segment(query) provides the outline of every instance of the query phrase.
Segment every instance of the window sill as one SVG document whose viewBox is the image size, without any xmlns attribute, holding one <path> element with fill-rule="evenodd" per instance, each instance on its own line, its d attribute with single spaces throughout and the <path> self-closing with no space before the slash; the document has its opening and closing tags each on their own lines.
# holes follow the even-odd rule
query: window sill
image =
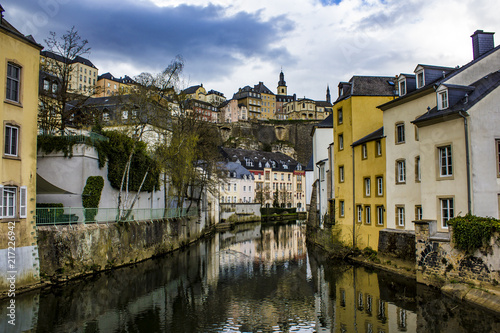
<svg viewBox="0 0 500 333">
<path fill-rule="evenodd" d="M 4 160 L 5 159 L 12 160 L 16 160 L 21 161 L 21 158 L 18 156 L 3 155 Z"/>
<path fill-rule="evenodd" d="M 18 107 L 23 108 L 23 107 L 22 103 L 6 99 L 5 101 L 4 99 L 4 103 L 12 105 Z"/>
</svg>

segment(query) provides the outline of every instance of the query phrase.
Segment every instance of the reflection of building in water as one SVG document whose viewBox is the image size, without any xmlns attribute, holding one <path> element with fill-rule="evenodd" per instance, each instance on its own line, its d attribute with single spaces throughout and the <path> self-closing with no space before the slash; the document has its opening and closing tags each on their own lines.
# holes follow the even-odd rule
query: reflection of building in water
<svg viewBox="0 0 500 333">
<path fill-rule="evenodd" d="M 391 300 L 384 299 L 380 294 L 380 288 L 377 274 L 370 273 L 363 269 L 353 268 L 347 272 L 337 285 L 337 298 L 336 303 L 338 332 L 372 332 L 376 333 L 401 332 L 416 332 L 416 313 L 408 311 L 395 305 Z"/>
<path fill-rule="evenodd" d="M 265 270 L 275 269 L 276 264 L 286 266 L 290 264 L 290 261 L 300 264 L 304 263 L 306 255 L 305 233 L 301 231 L 302 226 L 294 224 L 281 226 L 277 228 L 270 227 L 261 229 L 260 223 L 252 229 L 243 231 L 223 234 L 219 235 L 219 248 L 218 255 L 220 275 L 224 276 L 226 274 L 240 275 L 238 274 L 253 274 L 254 269 Z"/>
</svg>

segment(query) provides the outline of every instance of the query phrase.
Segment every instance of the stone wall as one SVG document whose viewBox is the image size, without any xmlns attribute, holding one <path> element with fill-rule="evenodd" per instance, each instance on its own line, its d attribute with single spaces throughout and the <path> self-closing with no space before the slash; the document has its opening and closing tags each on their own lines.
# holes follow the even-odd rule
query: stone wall
<svg viewBox="0 0 500 333">
<path fill-rule="evenodd" d="M 483 253 L 478 250 L 471 256 L 466 253 L 455 248 L 450 240 L 452 237 L 452 230 L 448 233 L 436 233 L 437 221 L 415 221 L 416 253 L 417 277 L 417 282 L 423 283 L 440 287 L 448 282 L 463 282 L 472 283 L 478 285 L 485 283 L 497 285 L 500 281 L 500 245 L 494 240 L 498 238 L 498 234 L 493 236 L 488 253 Z"/>
<path fill-rule="evenodd" d="M 38 248 L 40 260 L 40 270 L 42 278 L 49 278 L 58 280 L 70 278 L 118 266 L 130 264 L 172 251 L 201 237 L 204 232 L 201 228 L 197 218 L 183 218 L 179 219 L 146 221 L 127 223 L 66 225 L 62 226 L 38 226 Z"/>
<path fill-rule="evenodd" d="M 388 256 L 392 256 L 406 261 L 415 262 L 415 233 L 412 231 L 401 230 L 395 229 L 384 229 L 380 230 L 379 234 L 378 253 Z"/>
<path fill-rule="evenodd" d="M 261 221 L 261 213 L 260 209 L 261 207 L 260 203 L 227 203 L 223 204 L 220 204 L 221 214 L 221 219 L 230 222 L 240 222 Z"/>
</svg>

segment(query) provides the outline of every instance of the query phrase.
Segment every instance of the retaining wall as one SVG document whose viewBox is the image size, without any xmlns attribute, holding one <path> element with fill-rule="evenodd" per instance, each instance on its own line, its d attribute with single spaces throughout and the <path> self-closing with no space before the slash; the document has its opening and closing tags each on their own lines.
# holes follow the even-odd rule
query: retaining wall
<svg viewBox="0 0 500 333">
<path fill-rule="evenodd" d="M 201 237 L 205 231 L 196 218 L 186 218 L 145 221 L 129 223 L 97 224 L 90 224 L 57 226 L 38 226 L 38 248 L 40 260 L 40 270 L 42 278 L 49 278 L 58 280 L 70 278 L 123 265 L 130 264 L 169 252 Z"/>
</svg>

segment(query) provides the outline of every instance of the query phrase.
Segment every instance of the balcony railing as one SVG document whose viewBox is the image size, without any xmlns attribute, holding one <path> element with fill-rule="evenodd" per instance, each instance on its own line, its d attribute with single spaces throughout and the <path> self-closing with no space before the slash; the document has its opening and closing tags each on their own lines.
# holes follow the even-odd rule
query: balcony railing
<svg viewBox="0 0 500 333">
<path fill-rule="evenodd" d="M 45 208 L 36 208 L 36 222 L 37 226 L 50 225 L 68 225 L 96 223 L 101 224 L 106 224 L 118 222 L 124 222 L 147 221 L 174 218 L 193 216 L 198 216 L 198 211 L 196 207 L 191 208 L 188 212 L 186 208 L 150 209 L 133 209 L 129 211 L 119 210 L 115 208 L 85 208 L 61 207 Z"/>
</svg>

